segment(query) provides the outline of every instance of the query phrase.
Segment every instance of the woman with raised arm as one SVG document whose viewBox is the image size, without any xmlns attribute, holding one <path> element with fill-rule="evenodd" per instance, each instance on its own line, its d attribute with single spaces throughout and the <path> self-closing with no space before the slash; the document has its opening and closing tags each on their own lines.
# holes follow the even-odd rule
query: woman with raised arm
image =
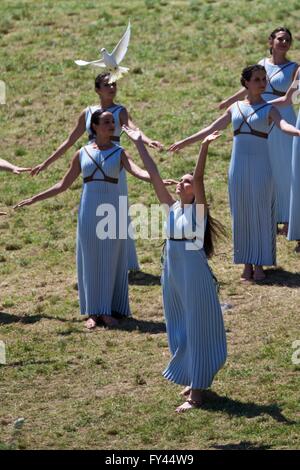
<svg viewBox="0 0 300 470">
<path fill-rule="evenodd" d="M 300 183 L 299 185 L 300 177 L 300 143 L 299 139 L 295 138 L 293 139 L 292 158 L 292 166 L 291 189 L 290 196 L 289 219 L 289 224 L 287 238 L 291 241 L 296 240 L 297 244 L 295 248 L 295 253 L 300 253 Z M 299 103 L 300 85 L 300 67 L 299 67 L 294 81 L 284 96 L 274 99 L 270 103 L 277 106 L 283 107 L 290 106 L 294 103 Z M 299 110 L 296 126 L 300 130 L 300 112 Z"/>
<path fill-rule="evenodd" d="M 14 174 L 18 174 L 31 171 L 31 168 L 29 168 L 19 167 L 5 160 L 0 158 L 0 171 L 6 171 L 10 172 Z M 1 212 L 0 210 L 0 215 L 6 215 L 6 212 Z"/>
<path fill-rule="evenodd" d="M 116 143 L 120 142 L 121 127 L 123 124 L 127 125 L 131 128 L 135 129 L 136 127 L 128 113 L 127 109 L 123 106 L 114 102 L 116 97 L 117 89 L 116 83 L 109 83 L 110 73 L 104 72 L 96 77 L 95 82 L 95 90 L 100 100 L 99 104 L 88 107 L 81 112 L 77 124 L 68 137 L 49 158 L 42 163 L 33 168 L 32 175 L 35 175 L 44 170 L 59 158 L 66 153 L 67 150 L 72 147 L 83 134 L 87 132 L 89 142 L 95 141 L 95 134 L 91 127 L 91 117 L 94 111 L 99 109 L 109 111 L 113 114 L 115 122 L 115 128 L 111 140 Z M 128 269 L 134 271 L 140 270 L 137 257 L 135 243 L 130 236 L 127 240 L 128 262 Z M 125 171 L 121 171 L 118 184 L 120 195 L 128 197 L 127 179 Z M 143 140 L 150 148 L 162 149 L 163 147 L 159 141 L 152 140 L 142 133 Z M 130 219 L 128 215 L 128 227 L 130 223 Z"/>
<path fill-rule="evenodd" d="M 94 141 L 77 151 L 72 161 L 70 168 L 61 181 L 49 189 L 19 203 L 16 208 L 29 205 L 55 196 L 67 190 L 82 172 L 83 179 L 83 187 L 78 214 L 77 243 L 77 264 L 79 295 L 81 315 L 89 315 L 86 325 L 88 329 L 95 328 L 99 321 L 108 326 L 114 326 L 119 322 L 111 315 L 115 313 L 125 317 L 130 315 L 128 295 L 127 244 L 125 239 L 119 238 L 119 197 L 118 180 L 123 167 L 133 175 L 145 181 L 150 181 L 149 174 L 137 166 L 126 152 L 118 145 L 110 141 L 115 129 L 113 114 L 109 111 L 97 110 L 91 116 L 91 128 L 96 136 Z M 108 218 L 102 219 L 107 210 Z"/>
<path fill-rule="evenodd" d="M 288 231 L 288 224 L 290 217 L 290 192 L 292 173 L 292 152 L 293 140 L 292 136 L 285 134 L 278 128 L 273 125 L 270 131 L 268 141 L 270 160 L 275 185 L 276 199 L 276 222 L 284 224 L 283 228 L 278 232 L 286 235 Z M 262 59 L 259 63 L 265 67 L 267 74 L 267 84 L 266 89 L 262 96 L 264 100 L 269 101 L 285 94 L 293 81 L 298 67 L 296 63 L 288 59 L 287 55 L 292 43 L 292 33 L 286 28 L 280 27 L 273 30 L 269 37 L 269 44 L 271 57 Z M 282 107 L 280 111 L 283 118 L 292 125 L 296 125 L 296 115 L 291 103 L 289 105 Z M 247 90 L 243 87 L 240 91 L 220 104 L 220 109 L 226 108 L 235 102 L 239 99 L 243 99 L 247 94 Z"/>
<path fill-rule="evenodd" d="M 217 234 L 220 227 L 210 216 L 206 199 L 203 180 L 205 164 L 209 143 L 217 138 L 218 134 L 208 136 L 203 143 L 193 177 L 190 173 L 183 175 L 175 190 L 180 199 L 175 201 L 164 185 L 156 165 L 144 146 L 140 132 L 125 128 L 126 132 L 136 145 L 160 202 L 166 205 L 168 211 L 167 226 L 167 240 L 165 248 L 164 264 L 162 280 L 163 288 L 163 300 L 169 346 L 172 358 L 163 374 L 169 380 L 177 384 L 187 386 L 182 393 L 187 396 L 187 400 L 175 410 L 181 413 L 189 409 L 201 406 L 203 401 L 203 391 L 211 386 L 215 375 L 226 361 L 226 339 L 222 315 L 214 277 L 208 265 L 207 258 L 213 254 L 213 236 Z"/>
<path fill-rule="evenodd" d="M 170 151 L 177 151 L 188 145 L 203 139 L 212 132 L 226 128 L 232 122 L 234 134 L 233 145 L 229 174 L 229 196 L 232 219 L 234 254 L 234 264 L 245 264 L 241 279 L 248 281 L 262 281 L 265 277 L 262 265 L 276 265 L 276 226 L 274 182 L 271 169 L 268 146 L 268 136 L 272 123 L 288 134 L 299 137 L 300 131 L 283 119 L 277 109 L 263 100 L 262 96 L 266 86 L 266 71 L 262 65 L 254 65 L 243 69 L 241 80 L 242 85 L 247 89 L 247 98 L 243 101 L 238 101 L 228 108 L 226 113 L 206 128 L 187 138 L 174 144 L 170 147 Z"/>
</svg>

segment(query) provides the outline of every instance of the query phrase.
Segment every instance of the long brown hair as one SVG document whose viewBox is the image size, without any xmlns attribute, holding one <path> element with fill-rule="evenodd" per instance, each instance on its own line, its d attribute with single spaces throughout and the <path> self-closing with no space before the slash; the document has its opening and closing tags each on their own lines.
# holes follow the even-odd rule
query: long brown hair
<svg viewBox="0 0 300 470">
<path fill-rule="evenodd" d="M 207 208 L 207 214 L 206 227 L 204 235 L 204 242 L 203 247 L 207 258 L 211 258 L 215 253 L 214 245 L 216 240 L 219 236 L 225 236 L 226 232 L 225 228 L 217 219 L 213 218 L 210 214 L 209 208 Z"/>
<path fill-rule="evenodd" d="M 206 224 L 204 236 L 203 248 L 205 252 L 207 258 L 211 258 L 215 253 L 214 245 L 217 238 L 222 237 L 226 237 L 226 230 L 224 226 L 216 219 L 211 216 L 209 208 L 207 205 L 206 220 Z M 194 172 L 189 172 L 190 175 L 194 176 Z M 192 202 L 195 203 L 195 196 Z"/>
</svg>

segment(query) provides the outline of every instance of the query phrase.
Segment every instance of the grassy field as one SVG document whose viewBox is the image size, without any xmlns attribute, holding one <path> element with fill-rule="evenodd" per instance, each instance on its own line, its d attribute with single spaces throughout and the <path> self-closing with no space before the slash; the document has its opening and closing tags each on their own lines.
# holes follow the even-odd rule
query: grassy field
<svg viewBox="0 0 300 470">
<path fill-rule="evenodd" d="M 0 366 L 0 449 L 147 449 L 294 449 L 299 447 L 299 367 L 292 363 L 292 342 L 299 339 L 300 281 L 299 256 L 293 252 L 294 244 L 278 237 L 278 266 L 270 271 L 268 281 L 259 285 L 242 285 L 239 281 L 240 267 L 233 265 L 227 189 L 227 173 L 231 149 L 231 132 L 229 128 L 211 148 L 207 167 L 206 186 L 213 213 L 228 229 L 228 237 L 219 244 L 211 265 L 221 284 L 220 299 L 232 305 L 224 314 L 228 343 L 228 362 L 217 376 L 205 407 L 180 416 L 173 411 L 180 402 L 179 387 L 168 383 L 161 375 L 169 357 L 162 307 L 160 280 L 160 241 L 139 240 L 137 244 L 142 273 L 130 279 L 130 298 L 133 317 L 114 330 L 100 328 L 88 334 L 79 313 L 76 285 L 75 250 L 77 210 L 81 188 L 81 179 L 67 192 L 59 197 L 16 212 L 12 210 L 13 204 L 51 185 L 62 177 L 72 156 L 70 152 L 38 177 L 0 175 L 0 209 L 9 213 L 0 219 L 0 338 L 7 346 L 7 366 Z M 0 7 L 0 79 L 7 84 L 7 104 L 0 106 L 0 130 L 1 156 L 20 165 L 32 166 L 44 160 L 64 140 L 83 108 L 97 102 L 93 89 L 94 70 L 76 68 L 73 59 L 94 60 L 101 45 L 111 49 L 124 31 L 130 17 L 132 25 L 132 40 L 124 63 L 132 72 L 119 84 L 118 101 L 126 105 L 137 123 L 148 135 L 169 144 L 207 124 L 219 114 L 217 103 L 238 88 L 240 72 L 245 65 L 256 62 L 267 54 L 267 35 L 278 25 L 287 25 L 295 35 L 291 58 L 300 62 L 299 1 L 184 1 L 150 0 L 114 1 L 26 1 L 2 0 Z M 175 156 L 166 153 L 153 153 L 164 176 L 176 178 L 192 168 L 198 151 L 195 145 Z M 151 186 L 129 177 L 131 202 L 156 202 Z M 22 427 L 13 426 L 18 417 L 26 419 Z M 138 158 L 132 146 L 124 139 L 123 144 Z"/>
</svg>

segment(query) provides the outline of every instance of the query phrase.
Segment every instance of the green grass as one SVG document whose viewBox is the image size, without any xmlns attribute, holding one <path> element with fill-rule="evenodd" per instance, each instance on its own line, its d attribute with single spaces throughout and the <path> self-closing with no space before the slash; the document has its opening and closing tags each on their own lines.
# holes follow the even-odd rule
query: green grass
<svg viewBox="0 0 300 470">
<path fill-rule="evenodd" d="M 142 269 L 147 275 L 135 277 L 130 286 L 130 299 L 134 319 L 126 320 L 118 330 L 99 329 L 92 333 L 86 332 L 79 312 L 76 285 L 75 256 L 76 219 L 81 187 L 80 181 L 68 192 L 58 198 L 15 212 L 11 208 L 17 201 L 50 186 L 60 179 L 67 168 L 73 152 L 69 153 L 37 178 L 0 174 L 1 195 L 0 209 L 9 211 L 0 221 L 0 337 L 7 344 L 7 366 L 0 366 L 0 449 L 88 449 L 227 449 L 283 449 L 299 447 L 299 367 L 292 364 L 292 343 L 299 338 L 299 256 L 293 253 L 293 244 L 278 238 L 278 262 L 280 267 L 264 285 L 242 286 L 239 282 L 240 267 L 233 265 L 227 190 L 227 172 L 231 148 L 231 132 L 229 128 L 211 149 L 207 167 L 206 186 L 214 215 L 228 227 L 228 238 L 220 243 L 211 265 L 221 283 L 220 299 L 234 305 L 225 315 L 229 354 L 227 363 L 217 376 L 205 408 L 179 417 L 173 411 L 180 402 L 179 388 L 162 379 L 161 373 L 169 359 L 159 283 L 161 249 L 159 240 L 136 242 Z M 110 50 L 124 31 L 129 17 L 132 24 L 132 37 L 125 65 L 130 67 L 131 73 L 119 83 L 118 101 L 127 106 L 138 125 L 150 136 L 169 144 L 199 129 L 218 115 L 217 103 L 238 88 L 240 72 L 245 65 L 256 62 L 267 53 L 267 36 L 272 29 L 282 24 L 291 28 L 295 37 L 291 58 L 300 61 L 299 2 L 261 1 L 120 1 L 28 1 L 2 0 L 0 8 L 0 78 L 7 84 L 7 104 L 0 107 L 0 138 L 3 157 L 20 165 L 31 166 L 44 160 L 65 138 L 84 106 L 97 102 L 93 89 L 94 70 L 77 68 L 72 61 L 77 58 L 95 60 L 99 48 L 104 45 Z M 177 177 L 193 168 L 197 146 L 184 150 L 180 156 L 153 153 L 164 177 Z M 129 177 L 131 201 L 149 204 L 157 201 L 150 186 Z M 22 416 L 25 420 L 21 429 L 14 429 L 14 421 Z M 124 139 L 123 144 L 138 159 L 134 148 Z"/>
</svg>

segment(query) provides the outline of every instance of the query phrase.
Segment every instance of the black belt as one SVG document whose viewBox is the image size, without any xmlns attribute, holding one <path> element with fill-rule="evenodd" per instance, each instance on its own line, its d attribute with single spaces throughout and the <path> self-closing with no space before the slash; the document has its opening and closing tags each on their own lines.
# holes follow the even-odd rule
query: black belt
<svg viewBox="0 0 300 470">
<path fill-rule="evenodd" d="M 252 131 L 250 132 L 245 132 L 241 131 L 238 129 L 237 128 L 234 132 L 234 136 L 241 134 L 252 135 L 266 139 L 268 139 L 268 135 L 269 134 L 258 131 L 252 129 Z"/>
<path fill-rule="evenodd" d="M 195 241 L 196 239 L 196 237 L 192 238 L 193 239 L 181 238 L 181 239 L 169 237 L 168 239 L 174 241 Z"/>
<path fill-rule="evenodd" d="M 98 179 L 90 177 L 87 177 L 83 178 L 83 182 L 86 183 L 94 181 L 105 182 L 111 183 L 114 184 L 118 184 L 118 178 L 112 178 L 107 176 L 103 179 Z"/>
</svg>

